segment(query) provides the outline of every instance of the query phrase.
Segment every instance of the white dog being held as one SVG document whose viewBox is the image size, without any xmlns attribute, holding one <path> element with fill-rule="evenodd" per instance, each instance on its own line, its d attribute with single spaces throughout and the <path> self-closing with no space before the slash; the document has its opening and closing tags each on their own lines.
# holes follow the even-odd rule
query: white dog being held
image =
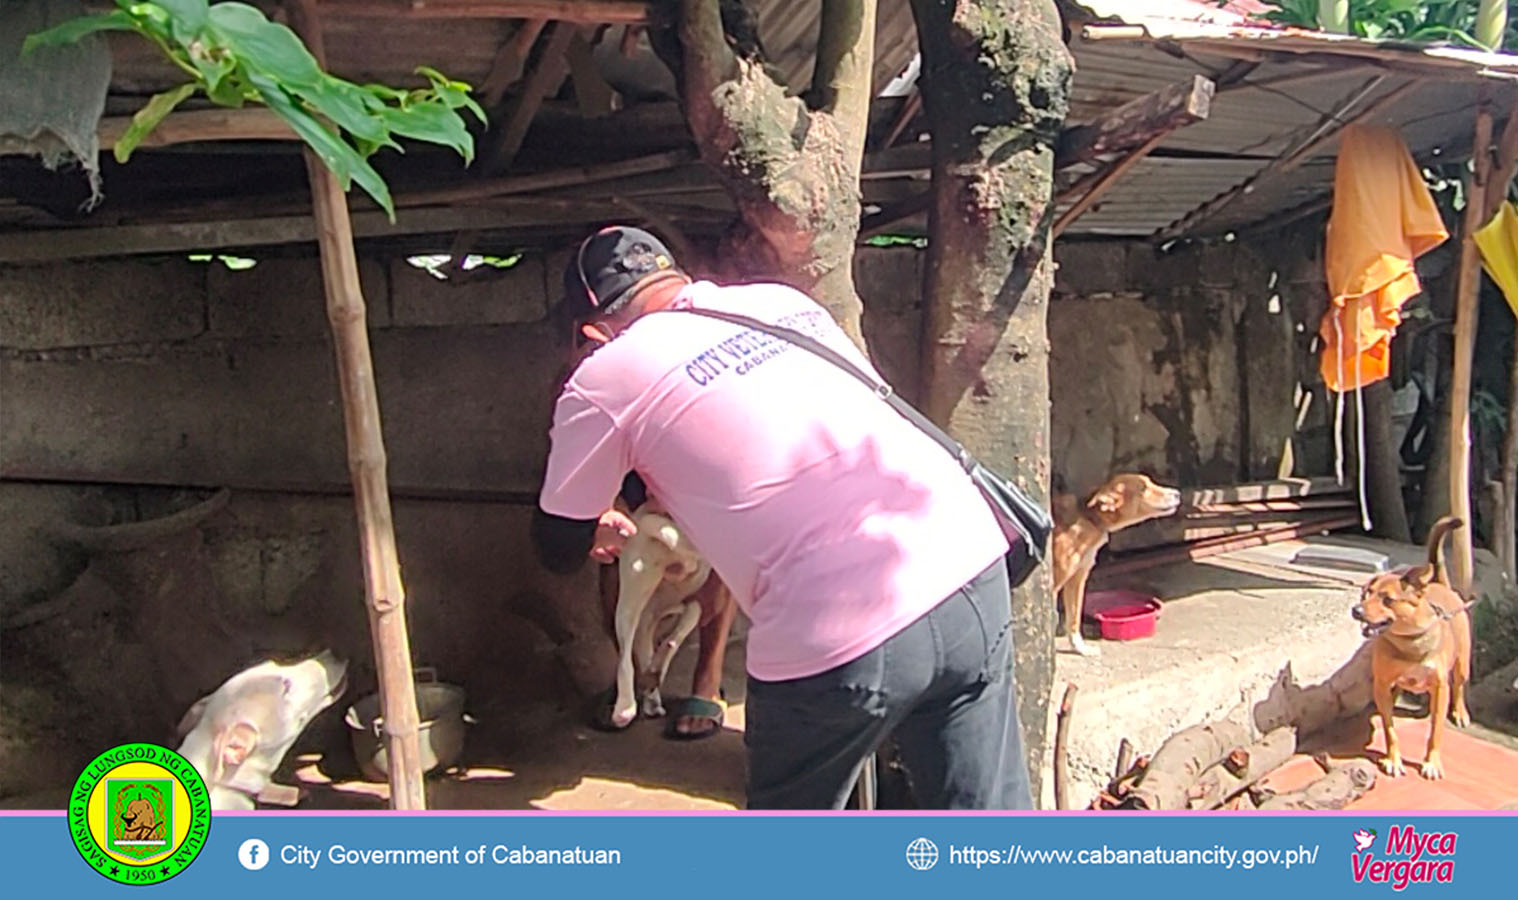
<svg viewBox="0 0 1518 900">
<path fill-rule="evenodd" d="M 189 709 L 178 727 L 182 742 L 178 750 L 199 772 L 209 788 L 211 809 L 254 809 L 256 798 L 270 788 L 270 779 L 293 744 L 314 717 L 333 703 L 346 689 L 346 663 L 327 650 L 313 657 L 287 666 L 268 660 L 234 675 Z"/>
<path fill-rule="evenodd" d="M 614 622 L 620 656 L 611 722 L 617 729 L 627 727 L 638 715 L 640 689 L 643 715 L 652 717 L 665 715 L 659 691 L 675 653 L 699 623 L 701 608 L 694 596 L 707 580 L 712 569 L 672 520 L 651 504 L 645 503 L 631 517 L 637 529 L 619 553 L 619 590 Z M 671 617 L 679 617 L 671 630 L 655 649 L 654 636 L 661 623 Z"/>
</svg>

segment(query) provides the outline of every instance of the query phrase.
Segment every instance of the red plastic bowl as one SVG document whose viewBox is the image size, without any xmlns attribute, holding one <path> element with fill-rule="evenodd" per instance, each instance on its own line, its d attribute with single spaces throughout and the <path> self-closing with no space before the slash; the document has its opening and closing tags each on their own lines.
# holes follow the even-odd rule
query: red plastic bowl
<svg viewBox="0 0 1518 900">
<path fill-rule="evenodd" d="M 1162 606 L 1155 597 L 1132 591 L 1113 590 L 1087 593 L 1084 614 L 1099 624 L 1102 640 L 1128 641 L 1152 636 L 1155 632 L 1157 620 Z"/>
</svg>

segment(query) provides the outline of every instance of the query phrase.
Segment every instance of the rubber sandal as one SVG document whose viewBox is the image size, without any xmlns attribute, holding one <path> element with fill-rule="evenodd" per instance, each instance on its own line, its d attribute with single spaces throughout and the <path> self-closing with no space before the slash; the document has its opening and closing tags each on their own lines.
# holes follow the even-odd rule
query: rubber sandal
<svg viewBox="0 0 1518 900">
<path fill-rule="evenodd" d="M 724 722 L 727 705 L 724 696 L 717 700 L 691 696 L 673 701 L 667 713 L 668 718 L 665 728 L 664 735 L 667 739 L 681 741 L 690 741 L 708 738 L 721 731 Z M 678 730 L 678 724 L 682 718 L 694 718 L 707 720 L 713 723 L 713 727 L 700 731 L 685 733 Z"/>
</svg>

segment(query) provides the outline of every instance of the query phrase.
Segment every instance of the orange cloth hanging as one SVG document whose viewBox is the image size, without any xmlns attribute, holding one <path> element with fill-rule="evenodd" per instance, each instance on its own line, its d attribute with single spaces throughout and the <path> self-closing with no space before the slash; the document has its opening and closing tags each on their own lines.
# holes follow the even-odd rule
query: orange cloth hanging
<svg viewBox="0 0 1518 900">
<path fill-rule="evenodd" d="M 1327 230 L 1325 261 L 1331 304 L 1318 330 L 1322 341 L 1321 374 L 1330 390 L 1343 393 L 1388 377 L 1390 367 L 1390 343 L 1401 321 L 1400 308 L 1421 290 L 1413 260 L 1444 242 L 1449 236 L 1433 199 L 1400 134 L 1394 129 L 1354 124 L 1343 129 L 1335 176 L 1333 207 Z"/>
</svg>

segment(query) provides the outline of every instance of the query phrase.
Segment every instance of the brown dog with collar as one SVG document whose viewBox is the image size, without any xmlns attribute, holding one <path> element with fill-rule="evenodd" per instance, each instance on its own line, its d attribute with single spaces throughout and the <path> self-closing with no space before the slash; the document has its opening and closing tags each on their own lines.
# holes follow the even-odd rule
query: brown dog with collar
<svg viewBox="0 0 1518 900">
<path fill-rule="evenodd" d="M 1465 701 L 1465 687 L 1470 677 L 1472 641 L 1468 607 L 1450 585 L 1439 551 L 1446 534 L 1464 525 L 1460 519 L 1446 516 L 1433 525 L 1427 541 L 1428 563 L 1402 571 L 1379 574 L 1364 587 L 1360 602 L 1353 607 L 1352 615 L 1362 623 L 1362 633 L 1375 641 L 1372 655 L 1373 697 L 1382 725 L 1387 751 L 1380 765 L 1387 774 L 1397 777 L 1405 772 L 1393 720 L 1396 693 L 1400 690 L 1430 695 L 1430 735 L 1421 772 L 1426 779 L 1443 777 L 1440 749 L 1447 715 L 1461 728 L 1471 722 Z"/>
<path fill-rule="evenodd" d="M 1053 515 L 1055 526 L 1051 541 L 1053 577 L 1053 590 L 1061 593 L 1067 634 L 1074 652 L 1084 656 L 1098 655 L 1097 649 L 1086 645 L 1080 633 L 1086 584 L 1101 548 L 1106 545 L 1112 533 L 1150 519 L 1172 515 L 1180 508 L 1180 491 L 1156 484 L 1145 475 L 1129 473 L 1113 476 L 1092 494 L 1083 506 L 1070 494 L 1055 496 Z"/>
</svg>

